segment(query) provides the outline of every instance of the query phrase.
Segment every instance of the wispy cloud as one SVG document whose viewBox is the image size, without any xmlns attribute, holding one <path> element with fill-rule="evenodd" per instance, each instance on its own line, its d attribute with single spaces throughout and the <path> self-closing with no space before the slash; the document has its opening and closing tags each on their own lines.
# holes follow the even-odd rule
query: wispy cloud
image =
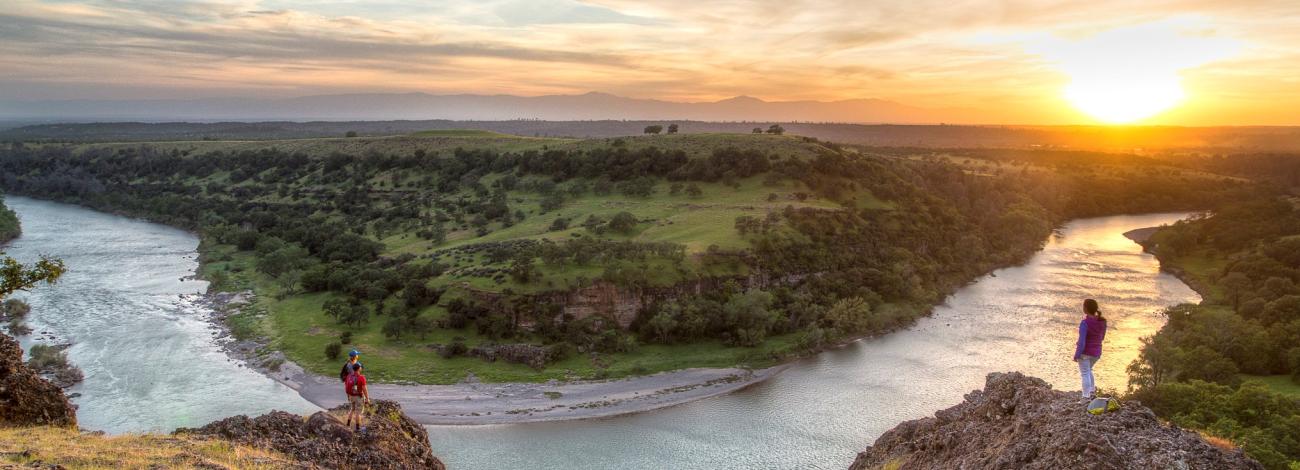
<svg viewBox="0 0 1300 470">
<path fill-rule="evenodd" d="M 1196 34 L 1233 39 L 1243 45 L 1236 54 L 1183 71 L 1187 88 L 1207 98 L 1168 122 L 1200 122 L 1218 113 L 1271 115 L 1259 103 L 1300 105 L 1299 32 L 1300 4 L 1289 0 L 1219 3 L 1194 0 L 1069 2 L 1054 0 L 985 1 L 933 0 L 866 2 L 854 0 L 655 0 L 449 0 L 445 1 L 247 0 L 179 2 L 156 0 L 7 1 L 0 16 L 0 98 L 46 98 L 311 94 L 350 91 L 423 91 L 437 93 L 579 93 L 596 90 L 640 97 L 701 101 L 745 94 L 772 99 L 886 98 L 921 106 L 983 108 L 1045 121 L 1069 121 L 1081 118 L 1061 106 L 1060 89 L 1068 79 L 1028 40 L 1083 37 L 1110 30 L 1163 21 L 1172 16 L 1194 14 L 1208 19 Z"/>
</svg>

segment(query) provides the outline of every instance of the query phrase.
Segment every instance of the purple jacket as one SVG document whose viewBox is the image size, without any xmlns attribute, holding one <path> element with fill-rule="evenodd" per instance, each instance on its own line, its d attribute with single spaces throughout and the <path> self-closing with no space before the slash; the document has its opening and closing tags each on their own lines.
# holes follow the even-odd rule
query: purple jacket
<svg viewBox="0 0 1300 470">
<path fill-rule="evenodd" d="M 1101 357 L 1101 348 L 1105 335 L 1107 326 L 1106 322 L 1092 316 L 1088 316 L 1080 322 L 1079 331 L 1079 336 L 1074 357 L 1075 360 L 1079 359 L 1081 355 L 1087 355 L 1095 357 Z"/>
</svg>

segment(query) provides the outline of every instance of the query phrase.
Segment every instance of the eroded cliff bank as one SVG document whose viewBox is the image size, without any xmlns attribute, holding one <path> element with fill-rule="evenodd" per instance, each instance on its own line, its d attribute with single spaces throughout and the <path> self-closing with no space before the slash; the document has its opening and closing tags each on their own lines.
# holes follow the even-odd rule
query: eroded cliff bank
<svg viewBox="0 0 1300 470">
<path fill-rule="evenodd" d="M 1077 394 L 1053 390 L 1045 381 L 1016 372 L 989 374 L 984 389 L 966 394 L 964 403 L 938 412 L 932 417 L 904 422 L 886 433 L 857 457 L 850 470 L 887 469 L 1127 469 L 1136 468 L 1201 469 L 1263 469 L 1259 463 L 1246 457 L 1238 450 L 1227 450 L 1209 444 L 1197 434 L 1159 421 L 1153 412 L 1137 402 L 1125 402 L 1119 410 L 1095 416 L 1085 412 L 1085 405 Z"/>
</svg>

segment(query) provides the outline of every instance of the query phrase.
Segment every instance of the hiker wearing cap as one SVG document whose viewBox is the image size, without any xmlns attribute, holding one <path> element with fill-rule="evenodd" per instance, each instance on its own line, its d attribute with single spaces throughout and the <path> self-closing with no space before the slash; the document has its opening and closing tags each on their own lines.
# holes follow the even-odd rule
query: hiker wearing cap
<svg viewBox="0 0 1300 470">
<path fill-rule="evenodd" d="M 347 425 L 354 426 L 354 430 L 361 430 L 361 422 L 364 415 L 364 406 L 368 405 L 370 401 L 366 384 L 366 380 L 363 374 L 363 367 L 359 362 L 352 367 L 352 371 L 345 381 L 345 390 L 348 396 L 348 401 L 350 406 L 347 421 Z"/>
<path fill-rule="evenodd" d="M 360 351 L 354 349 L 349 352 L 349 358 L 342 368 L 339 376 L 341 382 L 346 382 L 347 378 L 352 371 L 353 366 L 359 364 Z"/>
<path fill-rule="evenodd" d="M 1081 376 L 1082 386 L 1081 394 L 1084 399 L 1091 399 L 1095 393 L 1096 389 L 1092 369 L 1094 364 L 1101 357 L 1101 349 L 1107 327 L 1107 321 L 1102 315 L 1096 300 L 1087 298 L 1082 305 L 1085 315 L 1079 326 L 1079 334 L 1074 355 L 1074 361 L 1078 363 Z"/>
</svg>

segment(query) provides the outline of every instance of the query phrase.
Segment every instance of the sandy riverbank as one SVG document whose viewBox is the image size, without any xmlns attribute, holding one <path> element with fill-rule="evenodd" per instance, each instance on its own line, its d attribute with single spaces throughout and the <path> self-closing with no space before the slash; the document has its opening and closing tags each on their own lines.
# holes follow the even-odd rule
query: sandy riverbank
<svg viewBox="0 0 1300 470">
<path fill-rule="evenodd" d="M 423 425 L 466 425 L 499 424 L 597 418 L 650 411 L 732 392 L 759 383 L 780 373 L 785 365 L 756 370 L 733 368 L 708 369 L 704 368 L 686 369 L 624 379 L 535 383 L 484 383 L 470 382 L 448 385 L 370 384 L 370 396 L 399 402 L 407 414 Z M 224 318 L 239 306 L 252 301 L 252 293 L 215 293 L 202 297 L 212 308 L 211 322 L 220 330 L 216 340 L 231 357 L 298 392 L 302 397 L 318 406 L 329 408 L 343 404 L 345 397 L 337 377 L 326 377 L 309 372 L 276 352 L 267 357 L 256 358 L 256 351 L 265 345 L 252 340 L 236 341 L 230 334 Z M 278 370 L 272 370 L 264 365 L 279 362 Z"/>
<path fill-rule="evenodd" d="M 425 425 L 457 425 L 502 424 L 596 418 L 650 411 L 732 392 L 763 381 L 779 373 L 784 365 L 755 371 L 735 368 L 719 369 L 688 369 L 617 380 L 533 383 L 463 383 L 451 385 L 417 385 L 373 384 L 369 386 L 371 397 L 399 402 L 408 416 Z M 278 373 L 264 372 L 298 392 L 306 399 L 319 406 L 328 408 L 344 403 L 342 388 L 336 377 L 323 377 L 307 372 L 292 362 L 286 362 Z"/>
<path fill-rule="evenodd" d="M 1165 228 L 1164 226 L 1158 226 L 1156 227 L 1150 227 L 1135 229 L 1124 233 L 1123 235 L 1136 243 L 1145 247 L 1145 243 L 1159 230 Z"/>
<path fill-rule="evenodd" d="M 1161 270 L 1174 276 L 1194 290 L 1203 298 L 1210 296 L 1212 292 L 1211 287 L 1207 285 L 1200 279 L 1191 275 L 1182 267 L 1171 264 L 1165 260 L 1161 260 L 1156 255 Z M 1142 246 L 1144 251 L 1155 256 L 1156 254 L 1151 238 L 1154 234 L 1165 226 L 1137 229 L 1124 233 L 1125 236 Z"/>
</svg>

